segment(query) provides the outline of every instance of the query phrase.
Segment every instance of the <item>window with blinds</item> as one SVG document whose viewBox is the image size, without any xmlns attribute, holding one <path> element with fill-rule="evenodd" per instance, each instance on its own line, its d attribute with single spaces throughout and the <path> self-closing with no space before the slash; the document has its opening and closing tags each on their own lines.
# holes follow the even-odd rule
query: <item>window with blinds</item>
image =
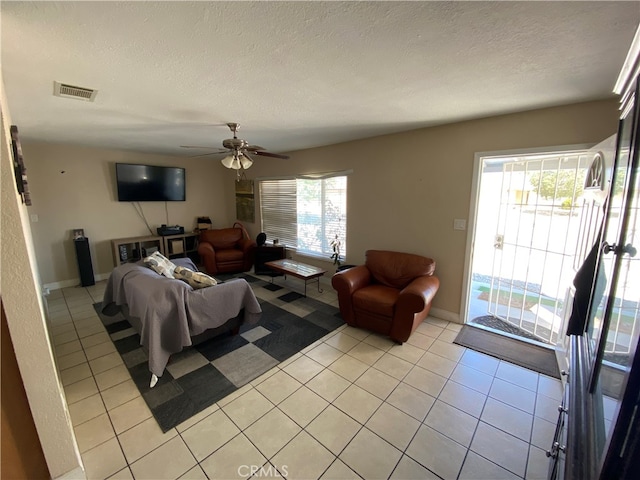
<svg viewBox="0 0 640 480">
<path fill-rule="evenodd" d="M 343 258 L 346 254 L 346 205 L 347 175 L 326 174 L 315 176 L 307 175 L 297 178 L 260 180 L 259 184 L 262 225 L 262 229 L 269 239 L 279 239 L 280 243 L 295 248 L 298 252 L 329 257 L 333 252 L 330 242 L 337 236 L 341 243 L 340 252 Z"/>
</svg>

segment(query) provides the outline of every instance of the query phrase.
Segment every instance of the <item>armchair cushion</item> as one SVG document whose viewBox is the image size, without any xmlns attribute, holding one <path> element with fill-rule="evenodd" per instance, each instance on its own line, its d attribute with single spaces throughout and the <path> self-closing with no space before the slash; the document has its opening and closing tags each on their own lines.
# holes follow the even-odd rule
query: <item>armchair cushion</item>
<svg viewBox="0 0 640 480">
<path fill-rule="evenodd" d="M 419 324 L 426 318 L 430 310 L 432 300 L 439 288 L 439 279 L 433 275 L 436 263 L 430 258 L 406 253 L 386 251 L 368 250 L 366 254 L 366 264 L 336 273 L 332 279 L 332 284 L 338 295 L 340 311 L 345 321 L 350 325 L 375 331 L 389 336 L 398 343 L 406 341 Z"/>
</svg>

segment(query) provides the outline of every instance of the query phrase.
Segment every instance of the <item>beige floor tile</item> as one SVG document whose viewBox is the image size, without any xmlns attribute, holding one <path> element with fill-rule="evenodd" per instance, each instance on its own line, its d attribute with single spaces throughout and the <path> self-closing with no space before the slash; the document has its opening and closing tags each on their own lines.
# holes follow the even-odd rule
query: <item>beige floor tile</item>
<svg viewBox="0 0 640 480">
<path fill-rule="evenodd" d="M 245 394 L 221 408 L 239 428 L 244 429 L 260 418 L 275 406 L 257 390 L 253 389 Z"/>
<path fill-rule="evenodd" d="M 198 461 L 201 461 L 241 432 L 239 428 L 228 418 L 222 410 L 217 410 L 180 434 Z"/>
<path fill-rule="evenodd" d="M 467 455 L 458 480 L 477 480 L 481 478 L 496 480 L 518 480 L 521 478 L 471 451 Z"/>
<path fill-rule="evenodd" d="M 489 396 L 509 405 L 513 406 L 529 413 L 534 413 L 534 410 L 536 402 L 536 396 L 535 392 L 497 378 L 495 378 L 491 387 L 489 394 Z"/>
<path fill-rule="evenodd" d="M 150 480 L 175 479 L 187 472 L 197 464 L 195 459 L 181 438 L 179 436 L 173 438 L 164 444 L 130 465 L 130 468 L 136 480 L 148 479 Z"/>
<path fill-rule="evenodd" d="M 480 422 L 471 445 L 471 450 L 498 465 L 521 477 L 524 477 L 527 461 L 529 444 L 515 437 L 493 427 L 483 422 Z"/>
<path fill-rule="evenodd" d="M 425 353 L 416 365 L 446 378 L 450 377 L 456 367 L 456 362 L 454 362 L 441 356 L 435 354 L 431 352 L 425 352 Z"/>
<path fill-rule="evenodd" d="M 470 367 L 489 375 L 494 375 L 501 361 L 495 358 L 470 349 L 468 349 L 463 355 L 459 363 Z"/>
<path fill-rule="evenodd" d="M 264 465 L 267 460 L 245 436 L 240 434 L 211 455 L 200 464 L 202 468 L 210 479 L 224 479 L 247 478 L 254 467 L 258 468 Z"/>
<path fill-rule="evenodd" d="M 434 339 L 438 338 L 438 337 L 444 330 L 444 328 L 432 324 L 425 321 L 417 327 L 416 332 L 430 337 Z"/>
<path fill-rule="evenodd" d="M 357 474 L 339 459 L 336 459 L 320 478 L 323 480 L 359 480 L 362 478 Z"/>
<path fill-rule="evenodd" d="M 539 374 L 530 370 L 524 368 L 502 360 L 495 374 L 496 377 L 535 392 L 537 391 L 538 381 Z"/>
<path fill-rule="evenodd" d="M 531 438 L 531 444 L 546 451 L 549 449 L 552 443 L 555 432 L 556 424 L 543 419 L 539 417 L 534 417 Z"/>
<path fill-rule="evenodd" d="M 306 387 L 303 386 L 289 397 L 279 404 L 279 408 L 299 425 L 304 428 L 328 405 L 327 401 Z"/>
<path fill-rule="evenodd" d="M 425 350 L 409 344 L 405 342 L 404 344 L 400 345 L 395 345 L 387 352 L 406 361 L 413 365 L 422 357 L 425 352 Z"/>
<path fill-rule="evenodd" d="M 385 353 L 372 367 L 383 372 L 401 381 L 411 369 L 414 366 L 410 363 L 389 353 Z"/>
<path fill-rule="evenodd" d="M 451 330 L 447 328 L 438 336 L 437 340 L 442 341 L 446 343 L 453 343 L 457 336 L 458 336 L 458 332 Z"/>
<path fill-rule="evenodd" d="M 331 370 L 325 369 L 309 381 L 306 386 L 329 402 L 333 401 L 351 385 L 351 383 L 332 371 Z"/>
<path fill-rule="evenodd" d="M 375 363 L 384 355 L 385 351 L 364 342 L 361 342 L 353 348 L 346 353 L 353 357 L 370 366 Z"/>
<path fill-rule="evenodd" d="M 546 480 L 548 477 L 548 466 L 549 460 L 546 456 L 545 451 L 535 447 L 536 446 L 531 446 L 529 450 L 529 455 L 527 463 L 526 480 Z"/>
<path fill-rule="evenodd" d="M 134 382 L 130 379 L 115 386 L 101 392 L 107 410 L 110 410 L 131 400 L 141 395 L 140 392 Z"/>
<path fill-rule="evenodd" d="M 305 356 L 302 356 L 282 369 L 287 373 L 303 384 L 307 382 L 321 371 L 323 370 L 323 366 L 310 358 Z"/>
<path fill-rule="evenodd" d="M 352 385 L 333 402 L 335 406 L 362 424 L 368 420 L 377 408 L 381 405 L 383 401 L 356 385 Z"/>
<path fill-rule="evenodd" d="M 443 478 L 450 479 L 455 479 L 460 471 L 467 449 L 445 436 L 427 426 L 423 425 L 419 430 L 407 449 L 405 453 L 414 460 L 424 466 L 429 470 Z"/>
<path fill-rule="evenodd" d="M 113 343 L 111 342 L 105 342 L 89 347 L 85 347 L 85 353 L 88 360 L 92 360 L 97 358 L 117 351 Z"/>
<path fill-rule="evenodd" d="M 399 380 L 374 368 L 370 368 L 354 382 L 355 384 L 371 393 L 381 399 L 385 400 L 400 382 Z"/>
<path fill-rule="evenodd" d="M 59 372 L 63 386 L 67 386 L 71 384 L 82 380 L 87 378 L 92 377 L 92 373 L 88 363 L 84 363 Z"/>
<path fill-rule="evenodd" d="M 448 381 L 445 385 L 438 399 L 463 411 L 477 418 L 479 418 L 487 398 L 487 396 L 479 392 L 452 381 Z"/>
<path fill-rule="evenodd" d="M 410 336 L 406 343 L 407 343 L 420 349 L 425 351 L 434 343 L 435 339 L 431 337 L 415 331 Z"/>
<path fill-rule="evenodd" d="M 245 394 L 254 388 L 252 384 L 249 383 L 231 393 L 222 399 L 217 402 L 218 406 L 221 408 L 226 405 Z"/>
<path fill-rule="evenodd" d="M 134 480 L 134 478 L 128 466 L 127 467 L 117 472 L 113 475 L 109 477 L 108 476 L 108 480 Z"/>
<path fill-rule="evenodd" d="M 115 386 L 123 382 L 132 379 L 124 363 L 95 375 L 96 382 L 100 391 L 103 391 Z"/>
<path fill-rule="evenodd" d="M 87 479 L 96 480 L 108 478 L 116 474 L 127 467 L 127 463 L 119 444 L 115 437 L 83 453 L 82 458 Z"/>
<path fill-rule="evenodd" d="M 540 417 L 548 421 L 553 423 L 557 421 L 558 415 L 558 408 L 561 402 L 558 401 L 543 395 L 537 395 L 535 398 L 535 416 Z M 516 405 L 513 405 L 519 408 L 521 408 Z M 527 408 L 529 405 L 527 403 Z M 605 417 L 606 419 L 606 412 Z"/>
<path fill-rule="evenodd" d="M 320 443 L 312 437 L 306 431 L 302 431 L 281 450 L 270 462 L 278 468 L 286 468 L 288 474 L 287 478 L 296 479 L 304 479 L 319 478 L 326 469 L 333 463 L 335 456 Z"/>
<path fill-rule="evenodd" d="M 404 383 L 400 383 L 387 399 L 386 402 L 395 407 L 419 421 L 423 421 L 435 401 L 435 398 L 419 390 Z"/>
<path fill-rule="evenodd" d="M 371 333 L 371 334 L 363 339 L 363 343 L 366 343 L 386 352 L 387 351 L 397 344 L 397 343 L 392 340 L 387 336 L 375 333 Z"/>
<path fill-rule="evenodd" d="M 104 372 L 117 366 L 123 364 L 121 356 L 116 352 L 100 357 L 90 361 L 89 364 L 94 375 Z"/>
<path fill-rule="evenodd" d="M 73 426 L 76 426 L 101 415 L 107 412 L 101 397 L 98 393 L 69 405 L 69 412 Z"/>
<path fill-rule="evenodd" d="M 367 479 L 380 478 L 388 478 L 396 466 L 403 453 L 364 427 L 358 433 L 339 456 L 342 461 L 362 477 Z"/>
<path fill-rule="evenodd" d="M 105 413 L 74 427 L 75 434 L 80 452 L 83 453 L 105 442 L 110 439 L 116 437 L 110 421 L 108 415 Z"/>
<path fill-rule="evenodd" d="M 434 397 L 439 395 L 447 380 L 446 378 L 434 373 L 417 366 L 415 366 L 407 375 L 403 381 L 408 384 Z"/>
<path fill-rule="evenodd" d="M 464 446 L 468 448 L 470 444 L 478 423 L 478 419 L 439 400 L 437 400 L 431 409 L 424 422 L 424 424 Z"/>
<path fill-rule="evenodd" d="M 324 342 L 336 349 L 346 353 L 360 343 L 360 340 L 357 339 L 350 335 L 342 331 L 334 335 Z"/>
<path fill-rule="evenodd" d="M 539 374 L 537 393 L 548 397 L 553 399 L 557 401 L 561 401 L 563 393 L 563 385 L 561 381 L 557 379 L 546 376 L 547 375 Z"/>
<path fill-rule="evenodd" d="M 265 457 L 269 459 L 274 455 L 285 445 L 299 433 L 301 429 L 297 424 L 278 409 L 273 409 L 245 430 L 243 432 Z"/>
<path fill-rule="evenodd" d="M 511 434 L 527 442 L 530 442 L 533 420 L 533 415 L 498 401 L 492 398 L 488 398 L 482 414 L 480 418 L 482 421 Z"/>
<path fill-rule="evenodd" d="M 309 424 L 305 430 L 334 454 L 339 455 L 345 447 L 362 427 L 360 424 L 338 409 L 330 405 Z"/>
<path fill-rule="evenodd" d="M 82 346 L 79 340 L 73 340 L 73 341 L 56 346 L 55 345 L 55 350 L 56 358 L 64 357 L 64 356 L 81 351 L 82 350 Z"/>
<path fill-rule="evenodd" d="M 438 326 L 442 328 L 447 328 L 450 324 L 450 322 L 442 319 L 436 318 L 432 316 L 430 316 L 423 322 L 430 324 Z"/>
<path fill-rule="evenodd" d="M 403 455 L 397 466 L 390 477 L 391 480 L 414 480 L 418 479 L 425 480 L 441 480 L 438 476 L 422 466 L 406 455 Z"/>
<path fill-rule="evenodd" d="M 348 355 L 344 355 L 327 367 L 332 371 L 346 379 L 353 382 L 369 368 L 368 365 Z"/>
<path fill-rule="evenodd" d="M 200 465 L 197 465 L 191 469 L 179 478 L 182 480 L 209 480 L 208 478 L 202 469 Z"/>
<path fill-rule="evenodd" d="M 466 350 L 464 347 L 457 345 L 437 340 L 430 346 L 429 351 L 431 352 L 449 359 L 453 361 L 458 362 Z"/>
<path fill-rule="evenodd" d="M 109 416 L 111 420 L 116 433 L 118 435 L 153 416 L 142 396 L 137 396 L 137 397 L 108 411 Z"/>
<path fill-rule="evenodd" d="M 383 403 L 365 425 L 369 429 L 400 450 L 404 451 L 420 426 L 420 422 L 398 409 L 387 403 Z"/>
<path fill-rule="evenodd" d="M 172 429 L 164 434 L 154 418 L 150 418 L 128 430 L 118 436 L 122 449 L 129 464 L 133 463 L 140 458 L 171 439 L 177 435 L 176 429 Z"/>
<path fill-rule="evenodd" d="M 220 408 L 217 404 L 213 404 L 184 421 L 176 426 L 176 430 L 181 433 L 188 429 L 218 410 Z"/>
<path fill-rule="evenodd" d="M 323 342 L 317 346 L 313 349 L 306 353 L 307 356 L 326 367 L 333 363 L 335 361 L 345 354 L 344 353 L 331 345 Z"/>
<path fill-rule="evenodd" d="M 292 394 L 303 385 L 292 377 L 283 371 L 278 369 L 274 369 L 276 373 L 272 374 L 265 380 L 256 386 L 255 388 L 274 404 L 277 405 Z"/>
<path fill-rule="evenodd" d="M 98 393 L 98 389 L 94 379 L 91 377 L 64 387 L 65 395 L 68 406 L 78 401 Z"/>
<path fill-rule="evenodd" d="M 480 392 L 484 394 L 488 394 L 494 379 L 491 375 L 488 375 L 465 365 L 459 364 L 456 367 L 450 377 L 451 380 Z"/>
<path fill-rule="evenodd" d="M 87 362 L 87 359 L 85 355 L 84 351 L 80 350 L 73 353 L 58 357 L 57 362 L 58 367 L 61 371 Z"/>
<path fill-rule="evenodd" d="M 103 325 L 96 323 L 93 325 L 85 327 L 77 328 L 78 338 L 82 339 L 86 337 L 100 333 L 105 331 Z"/>
</svg>

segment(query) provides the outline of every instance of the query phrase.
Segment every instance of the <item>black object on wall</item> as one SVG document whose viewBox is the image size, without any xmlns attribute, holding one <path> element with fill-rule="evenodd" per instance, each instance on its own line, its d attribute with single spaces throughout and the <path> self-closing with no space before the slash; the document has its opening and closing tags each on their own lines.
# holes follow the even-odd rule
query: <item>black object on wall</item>
<svg viewBox="0 0 640 480">
<path fill-rule="evenodd" d="M 88 238 L 82 237 L 74 240 L 79 271 L 80 274 L 81 286 L 90 286 L 95 284 L 94 274 L 92 264 Z"/>
</svg>

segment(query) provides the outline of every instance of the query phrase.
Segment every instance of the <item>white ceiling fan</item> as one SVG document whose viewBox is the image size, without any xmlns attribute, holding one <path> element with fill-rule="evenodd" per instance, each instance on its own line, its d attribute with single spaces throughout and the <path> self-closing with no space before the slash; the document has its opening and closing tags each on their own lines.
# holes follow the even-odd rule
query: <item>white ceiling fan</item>
<svg viewBox="0 0 640 480">
<path fill-rule="evenodd" d="M 224 148 L 196 156 L 205 156 L 225 153 L 228 155 L 220 161 L 227 168 L 237 170 L 240 176 L 240 170 L 245 170 L 251 167 L 253 160 L 250 155 L 263 156 L 284 159 L 289 159 L 289 156 L 266 151 L 263 147 L 255 145 L 250 145 L 246 140 L 237 138 L 237 131 L 240 126 L 238 123 L 226 123 L 233 134 L 233 138 L 223 140 L 222 144 Z M 192 146 L 180 146 L 184 148 L 210 149 L 215 147 L 203 146 Z"/>
</svg>

